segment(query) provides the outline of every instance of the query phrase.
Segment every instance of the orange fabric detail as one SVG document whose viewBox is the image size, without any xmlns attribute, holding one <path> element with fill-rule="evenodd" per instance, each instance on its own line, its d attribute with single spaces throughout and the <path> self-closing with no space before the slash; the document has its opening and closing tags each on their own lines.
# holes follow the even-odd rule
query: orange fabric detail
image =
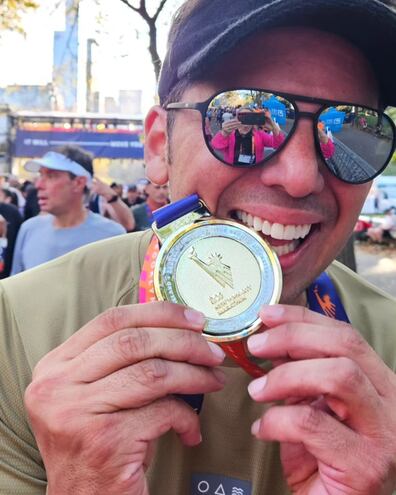
<svg viewBox="0 0 396 495">
<path fill-rule="evenodd" d="M 336 306 L 331 300 L 331 298 L 329 294 L 324 294 L 322 298 L 320 295 L 317 286 L 315 286 L 314 291 L 315 296 L 324 314 L 334 319 L 336 316 Z"/>
</svg>

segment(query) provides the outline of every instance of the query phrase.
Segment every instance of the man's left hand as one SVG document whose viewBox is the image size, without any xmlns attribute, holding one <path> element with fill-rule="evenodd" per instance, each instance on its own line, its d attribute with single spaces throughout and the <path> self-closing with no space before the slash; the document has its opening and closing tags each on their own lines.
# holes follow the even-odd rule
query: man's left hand
<svg viewBox="0 0 396 495">
<path fill-rule="evenodd" d="M 267 375 L 252 382 L 249 387 L 249 392 L 253 399 L 259 402 L 285 401 L 283 405 L 274 405 L 252 426 L 252 432 L 259 440 L 280 441 L 282 462 L 289 487 L 295 495 L 391 495 L 396 486 L 396 377 L 358 332 L 348 324 L 321 315 L 299 306 L 276 305 L 264 307 L 259 314 L 268 331 L 252 336 L 248 342 L 249 351 L 255 356 L 272 360 L 275 366 Z"/>
</svg>

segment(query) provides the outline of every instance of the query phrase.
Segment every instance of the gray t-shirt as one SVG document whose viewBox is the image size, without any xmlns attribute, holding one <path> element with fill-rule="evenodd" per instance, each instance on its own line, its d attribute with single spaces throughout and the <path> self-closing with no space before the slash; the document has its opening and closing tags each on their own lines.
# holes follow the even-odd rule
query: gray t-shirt
<svg viewBox="0 0 396 495">
<path fill-rule="evenodd" d="M 18 234 L 16 242 L 11 273 L 13 275 L 63 255 L 77 248 L 90 243 L 117 235 L 125 233 L 125 229 L 119 224 L 100 215 L 89 211 L 86 220 L 78 226 L 65 228 L 55 228 L 53 224 L 54 219 L 53 215 L 40 215 L 29 219 L 23 223 Z"/>
</svg>

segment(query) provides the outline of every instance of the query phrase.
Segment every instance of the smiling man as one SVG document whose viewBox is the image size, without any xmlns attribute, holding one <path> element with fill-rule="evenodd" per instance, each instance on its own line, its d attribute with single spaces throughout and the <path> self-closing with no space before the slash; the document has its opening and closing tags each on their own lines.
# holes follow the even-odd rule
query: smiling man
<svg viewBox="0 0 396 495">
<path fill-rule="evenodd" d="M 169 184 L 173 203 L 157 215 L 156 225 L 180 220 L 197 198 L 202 198 L 213 215 L 229 220 L 247 233 L 254 231 L 277 252 L 284 279 L 280 303 L 260 307 L 261 330 L 230 352 L 240 367 L 225 359 L 222 349 L 202 336 L 206 320 L 201 312 L 168 302 L 151 302 L 152 261 L 159 254 L 151 232 L 133 234 L 84 248 L 51 265 L 3 282 L 1 352 L 0 488 L 7 493 L 147 495 L 151 494 L 270 495 L 391 495 L 396 489 L 396 363 L 395 300 L 360 280 L 357 276 L 333 260 L 350 235 L 372 179 L 385 168 L 395 147 L 395 127 L 382 109 L 396 102 L 396 73 L 387 56 L 396 49 L 396 16 L 387 6 L 375 0 L 233 0 L 187 0 L 175 18 L 159 85 L 160 103 L 147 115 L 145 147 L 148 177 L 157 185 Z M 230 153 L 220 152 L 213 139 L 226 123 L 215 117 L 226 111 L 238 119 L 238 108 L 252 108 L 244 124 L 265 135 L 264 153 L 258 153 L 253 131 L 248 141 L 236 136 Z M 215 252 L 208 263 L 193 250 L 191 263 L 209 272 L 207 288 L 197 284 L 192 269 L 184 274 L 191 291 L 210 294 L 209 283 L 234 284 L 229 266 Z M 366 116 L 367 130 L 348 125 L 348 115 Z M 205 393 L 199 416 L 187 403 Z M 382 126 L 381 137 L 371 132 L 380 121 Z M 273 366 L 267 374 L 262 370 L 270 360 Z M 173 286 L 176 269 L 166 285 Z M 240 271 L 247 270 L 241 258 Z"/>
</svg>

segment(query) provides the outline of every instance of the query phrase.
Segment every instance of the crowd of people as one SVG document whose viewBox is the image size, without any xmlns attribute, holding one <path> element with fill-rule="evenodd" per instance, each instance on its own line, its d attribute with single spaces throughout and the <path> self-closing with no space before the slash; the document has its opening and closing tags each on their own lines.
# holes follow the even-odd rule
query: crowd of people
<svg viewBox="0 0 396 495">
<path fill-rule="evenodd" d="M 14 176 L 8 176 L 0 190 L 0 277 L 5 278 L 56 258 L 88 243 L 128 232 L 148 229 L 152 222 L 152 211 L 167 204 L 169 200 L 167 187 L 153 185 L 146 179 L 142 179 L 136 184 L 130 184 L 125 187 L 115 182 L 108 184 L 94 175 L 93 156 L 80 147 L 73 145 L 69 145 L 46 153 L 42 158 L 31 160 L 25 163 L 25 169 L 37 175 L 34 182 L 27 180 L 22 183 Z"/>
</svg>

